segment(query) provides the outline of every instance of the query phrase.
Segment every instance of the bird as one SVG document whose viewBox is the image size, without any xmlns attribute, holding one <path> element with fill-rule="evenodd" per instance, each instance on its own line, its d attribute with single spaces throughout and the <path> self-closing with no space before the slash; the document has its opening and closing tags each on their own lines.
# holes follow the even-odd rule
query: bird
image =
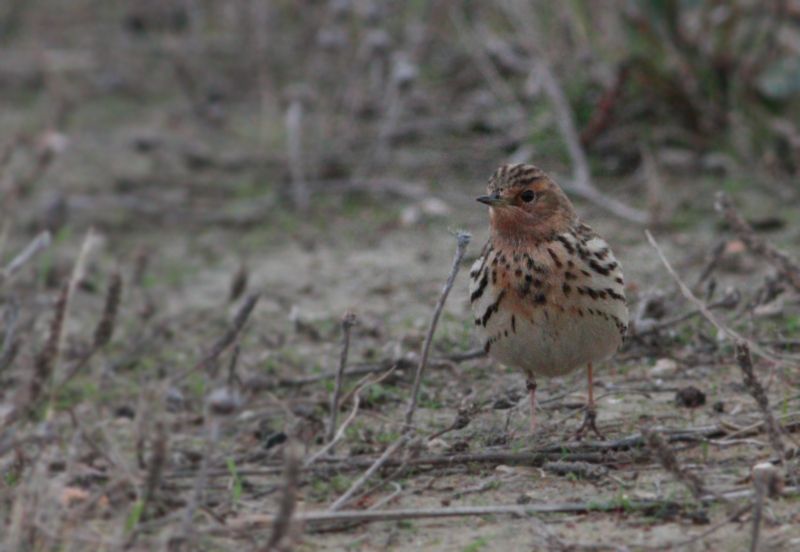
<svg viewBox="0 0 800 552">
<path fill-rule="evenodd" d="M 537 430 L 536 403 L 537 376 L 556 377 L 586 366 L 588 383 L 588 398 L 583 422 L 575 434 L 580 440 L 589 430 L 603 438 L 596 424 L 597 415 L 593 392 L 593 366 L 613 356 L 623 342 L 629 319 L 622 268 L 605 240 L 580 220 L 572 203 L 555 181 L 542 170 L 532 164 L 507 164 L 499 167 L 489 179 L 486 194 L 476 198 L 478 202 L 489 206 L 490 236 L 470 270 L 469 301 L 485 352 L 494 360 L 524 372 L 531 410 L 530 432 Z"/>
</svg>

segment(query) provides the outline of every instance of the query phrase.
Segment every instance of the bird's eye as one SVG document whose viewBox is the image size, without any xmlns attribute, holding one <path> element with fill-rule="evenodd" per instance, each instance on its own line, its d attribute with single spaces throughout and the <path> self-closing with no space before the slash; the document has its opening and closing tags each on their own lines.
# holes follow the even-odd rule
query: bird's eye
<svg viewBox="0 0 800 552">
<path fill-rule="evenodd" d="M 531 190 L 526 190 L 520 195 L 520 199 L 524 202 L 528 203 L 534 200 L 535 197 L 535 193 Z"/>
</svg>

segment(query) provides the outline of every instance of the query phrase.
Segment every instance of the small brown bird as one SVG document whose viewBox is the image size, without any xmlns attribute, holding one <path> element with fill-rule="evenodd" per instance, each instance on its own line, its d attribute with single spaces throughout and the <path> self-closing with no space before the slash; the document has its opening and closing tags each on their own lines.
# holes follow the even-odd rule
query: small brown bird
<svg viewBox="0 0 800 552">
<path fill-rule="evenodd" d="M 584 420 L 577 433 L 578 438 L 590 429 L 602 437 L 597 428 L 593 392 L 592 367 L 594 363 L 610 358 L 620 346 L 627 329 L 628 316 L 621 268 L 606 242 L 580 221 L 571 202 L 557 184 L 545 173 L 533 165 L 515 164 L 501 166 L 489 179 L 487 194 L 476 199 L 490 206 L 490 238 L 470 272 L 470 301 L 486 352 L 499 362 L 525 370 L 531 405 L 531 430 L 536 429 L 535 396 L 537 375 L 552 376 L 564 375 L 582 366 L 588 369 L 588 402 Z"/>
</svg>

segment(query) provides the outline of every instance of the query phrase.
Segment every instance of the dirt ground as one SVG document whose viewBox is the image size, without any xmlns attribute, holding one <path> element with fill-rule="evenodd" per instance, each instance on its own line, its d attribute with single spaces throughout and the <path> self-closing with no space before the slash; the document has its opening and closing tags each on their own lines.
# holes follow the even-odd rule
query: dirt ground
<svg viewBox="0 0 800 552">
<path fill-rule="evenodd" d="M 13 42 L 0 76 L 13 75 L 0 118 L 0 177 L 0 351 L 0 547 L 4 550 L 264 550 L 275 531 L 272 517 L 294 500 L 293 518 L 326 511 L 403 432 L 403 419 L 424 338 L 454 255 L 456 229 L 473 235 L 435 334 L 410 442 L 362 486 L 341 511 L 418 511 L 402 521 L 292 523 L 275 550 L 748 550 L 756 505 L 752 469 L 759 462 L 772 462 L 785 482 L 784 491 L 761 501 L 759 550 L 800 550 L 796 432 L 800 424 L 800 297 L 779 265 L 759 256 L 714 210 L 715 193 L 726 191 L 763 241 L 800 260 L 800 211 L 796 181 L 755 186 L 747 177 L 664 165 L 660 175 L 669 220 L 658 224 L 634 225 L 581 198 L 574 199 L 582 218 L 609 240 L 625 272 L 633 328 L 620 353 L 596 371 L 595 393 L 604 440 L 574 441 L 587 391 L 584 373 L 539 381 L 541 429 L 528 433 L 528 406 L 521 374 L 474 353 L 479 347 L 468 306 L 467 271 L 488 236 L 487 212 L 474 199 L 504 154 L 462 136 L 397 143 L 387 169 L 348 188 L 336 177 L 311 182 L 305 214 L 292 203 L 282 131 L 263 127 L 282 106 L 245 96 L 226 106 L 224 124 L 198 114 L 180 90 L 144 83 L 145 93 L 126 81 L 103 93 L 104 83 L 85 85 L 84 49 L 80 39 L 41 89 L 32 38 Z M 684 298 L 643 232 L 649 227 L 677 272 L 723 324 L 750 340 L 756 379 L 767 389 L 768 409 L 782 426 L 782 459 L 735 356 L 734 342 Z M 340 421 L 349 424 L 334 452 L 300 471 L 287 492 L 285 464 L 301 465 L 322 448 L 342 345 L 341 318 L 354 312 Z M 605 194 L 643 207 L 646 183 L 641 173 L 595 179 Z M 554 509 L 529 515 L 488 513 L 431 519 L 421 511 L 498 506 Z M 571 170 L 564 157 L 550 151 L 559 138 L 552 128 L 534 162 L 566 180 Z M 50 243 L 9 272 L 15 258 L 43 231 L 50 231 Z M 667 442 L 665 454 L 641 436 L 651 430 Z M 113 325 L 110 339 L 97 338 L 102 319 Z M 354 418 L 351 392 L 365 382 Z M 140 43 L 131 55 L 146 69 Z M 460 412 L 466 416 L 459 428 L 447 431 Z M 121 277 L 121 290 L 113 300 L 114 275 Z M 171 72 L 155 66 L 154 82 Z"/>
</svg>

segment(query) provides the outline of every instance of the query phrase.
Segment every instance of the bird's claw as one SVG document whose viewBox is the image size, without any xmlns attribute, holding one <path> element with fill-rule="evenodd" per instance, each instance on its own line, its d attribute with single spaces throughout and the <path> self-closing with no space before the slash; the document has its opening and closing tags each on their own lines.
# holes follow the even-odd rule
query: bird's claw
<svg viewBox="0 0 800 552">
<path fill-rule="evenodd" d="M 586 406 L 584 419 L 582 424 L 575 433 L 576 440 L 581 440 L 590 429 L 600 440 L 605 440 L 605 436 L 600 432 L 596 425 L 597 413 L 594 405 Z"/>
</svg>

